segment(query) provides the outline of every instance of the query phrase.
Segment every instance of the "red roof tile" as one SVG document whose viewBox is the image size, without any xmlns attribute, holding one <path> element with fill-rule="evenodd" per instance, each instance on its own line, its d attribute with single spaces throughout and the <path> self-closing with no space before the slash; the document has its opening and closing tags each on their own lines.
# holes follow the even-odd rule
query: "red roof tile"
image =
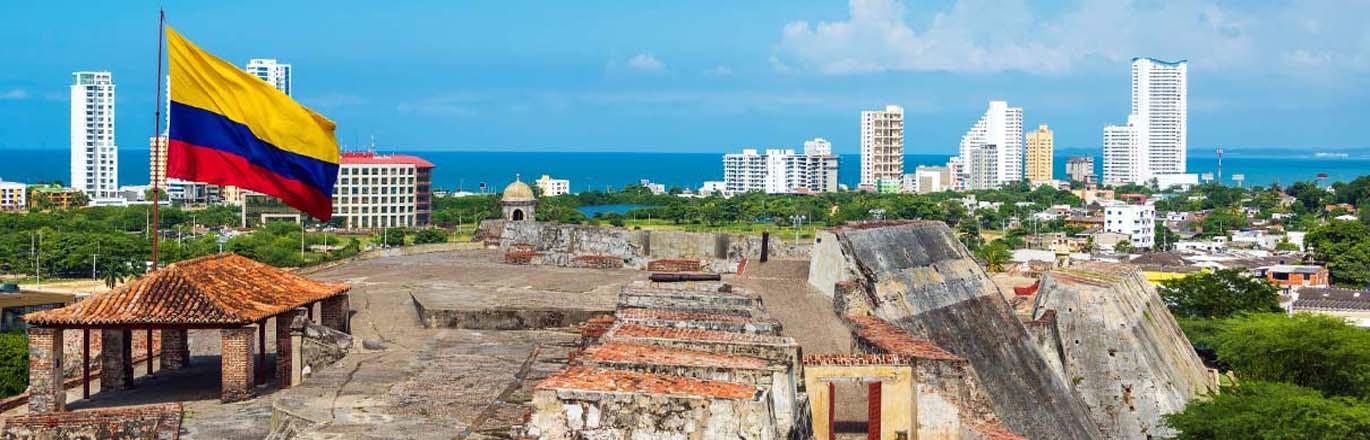
<svg viewBox="0 0 1370 440">
<path fill-rule="evenodd" d="M 741 400 L 751 400 L 757 397 L 759 389 L 753 386 L 731 382 L 705 380 L 658 374 L 619 370 L 576 367 L 572 367 L 548 377 L 537 385 L 536 389 L 590 391 L 612 393 L 636 393 L 688 397 L 699 397 Z"/>
<path fill-rule="evenodd" d="M 68 325 L 236 325 L 252 323 L 288 310 L 349 291 L 347 284 L 320 282 L 233 254 L 218 254 L 175 263 L 155 272 L 137 278 L 111 291 L 94 295 L 88 299 L 63 308 L 31 313 L 24 317 L 30 324 L 55 326 Z"/>
<path fill-rule="evenodd" d="M 732 342 L 768 345 L 795 345 L 795 341 L 788 337 L 706 330 L 682 328 L 654 327 L 632 324 L 624 324 L 611 332 L 610 337 L 654 338 L 659 339 L 672 339 L 713 342 Z"/>
<path fill-rule="evenodd" d="M 848 316 L 847 319 L 856 327 L 853 331 L 856 337 L 876 347 L 886 353 L 902 355 L 923 359 L 946 360 L 955 360 L 959 361 L 963 359 L 939 347 L 928 340 L 914 338 L 907 331 L 874 316 Z"/>
<path fill-rule="evenodd" d="M 579 359 L 607 363 L 701 367 L 733 368 L 742 369 L 765 369 L 769 364 L 765 359 L 734 355 L 719 354 L 707 352 L 619 342 L 611 342 L 606 344 L 594 346 L 585 350 Z"/>
<path fill-rule="evenodd" d="M 435 168 L 432 163 L 424 159 L 415 156 L 405 155 L 379 155 L 369 152 L 345 152 L 340 156 L 341 164 L 402 164 L 413 165 L 418 168 Z"/>
</svg>

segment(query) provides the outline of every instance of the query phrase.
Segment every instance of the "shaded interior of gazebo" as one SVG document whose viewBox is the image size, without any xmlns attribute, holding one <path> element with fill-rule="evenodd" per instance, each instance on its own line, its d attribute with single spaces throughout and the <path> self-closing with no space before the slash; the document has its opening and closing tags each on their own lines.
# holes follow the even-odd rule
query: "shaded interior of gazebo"
<svg viewBox="0 0 1370 440">
<path fill-rule="evenodd" d="M 261 371 L 265 365 L 267 324 L 275 320 L 276 381 L 280 388 L 287 388 L 299 379 L 298 330 L 292 339 L 292 325 L 299 315 L 314 321 L 313 307 L 319 305 L 318 322 L 337 331 L 348 332 L 349 305 L 347 284 L 320 282 L 233 254 L 218 254 L 175 263 L 111 290 L 62 308 L 31 313 L 23 317 L 29 324 L 30 367 L 29 410 L 36 413 L 62 411 L 66 408 L 64 367 L 72 361 L 80 362 L 84 395 L 88 398 L 92 373 L 90 360 L 91 332 L 100 332 L 99 369 L 100 391 L 128 389 L 133 384 L 135 356 L 145 355 L 148 374 L 153 372 L 154 331 L 160 336 L 160 369 L 164 371 L 182 369 L 190 362 L 189 330 L 221 332 L 221 400 L 228 402 L 250 398 L 255 385 L 264 381 L 269 373 Z M 82 360 L 64 360 L 64 339 L 77 334 L 68 330 L 80 330 Z M 134 353 L 135 338 L 146 338 L 146 353 Z"/>
</svg>

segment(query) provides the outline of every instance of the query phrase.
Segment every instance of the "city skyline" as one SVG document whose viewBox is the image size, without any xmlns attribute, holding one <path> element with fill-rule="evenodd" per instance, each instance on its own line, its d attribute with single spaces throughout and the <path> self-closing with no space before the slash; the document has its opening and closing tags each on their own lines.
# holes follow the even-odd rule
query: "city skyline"
<svg viewBox="0 0 1370 440">
<path fill-rule="evenodd" d="M 965 122 L 982 112 L 985 100 L 1005 99 L 1027 109 L 1024 125 L 1052 124 L 1058 149 L 1100 148 L 1099 126 L 1122 123 L 1118 110 L 1128 103 L 1126 64 L 1133 57 L 1191 60 L 1191 150 L 1252 146 L 1307 148 L 1368 147 L 1352 127 L 1370 112 L 1365 84 L 1370 55 L 1357 41 L 1370 34 L 1349 23 L 1356 13 L 1338 4 L 1241 6 L 1196 1 L 1165 8 L 1131 5 L 1010 3 L 993 9 L 968 0 L 928 4 L 857 1 L 850 4 L 735 5 L 731 14 L 700 14 L 699 7 L 621 4 L 597 8 L 546 6 L 551 17 L 519 22 L 511 15 L 522 8 L 506 5 L 462 5 L 422 14 L 423 5 L 396 5 L 356 18 L 324 16 L 306 25 L 289 18 L 308 13 L 310 5 L 285 5 L 276 17 L 262 17 L 246 8 L 171 2 L 167 6 L 171 21 L 239 65 L 255 57 L 274 57 L 293 64 L 304 88 L 292 92 L 300 101 L 339 120 L 341 142 L 359 146 L 375 134 L 380 144 L 410 150 L 722 152 L 820 136 L 831 140 L 836 154 L 858 153 L 857 111 L 895 103 L 908 111 L 909 153 L 954 153 Z M 156 4 L 143 9 L 101 4 L 60 13 L 52 6 L 18 5 L 13 16 L 31 17 L 0 30 L 15 57 L 28 60 L 0 75 L 1 148 L 65 148 L 66 117 L 61 79 L 74 71 L 109 70 L 120 79 L 118 145 L 141 145 L 151 134 L 153 79 L 149 33 Z M 982 42 L 977 32 L 953 32 L 948 25 L 961 23 L 975 30 L 1015 21 L 1026 29 Z M 109 22 L 100 39 L 51 23 L 59 16 L 74 23 Z M 410 19 L 403 32 L 394 32 L 367 15 Z M 1070 42 L 1068 36 L 1097 36 L 1108 23 L 1118 32 L 1089 44 Z M 362 29 L 362 20 L 381 27 L 361 36 L 335 37 L 335 29 Z M 852 43 L 873 35 L 905 36 L 869 48 Z M 218 23 L 227 18 L 272 31 L 256 33 Z M 532 130 L 516 121 L 539 113 L 545 122 Z M 1131 13 L 1152 27 L 1117 22 L 1119 13 Z M 1252 129 L 1277 124 L 1288 128 L 1275 134 Z M 689 26 L 667 19 L 681 14 L 693 18 Z M 727 32 L 696 32 L 699 26 Z M 927 42 L 924 53 L 910 51 Z"/>
</svg>

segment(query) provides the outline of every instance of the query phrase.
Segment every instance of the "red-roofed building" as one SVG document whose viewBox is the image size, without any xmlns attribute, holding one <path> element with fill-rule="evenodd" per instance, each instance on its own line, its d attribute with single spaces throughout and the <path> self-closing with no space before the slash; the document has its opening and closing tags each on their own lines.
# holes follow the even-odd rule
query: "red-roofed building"
<svg viewBox="0 0 1370 440">
<path fill-rule="evenodd" d="M 372 229 L 390 227 L 407 227 L 427 225 L 431 218 L 432 163 L 419 157 L 407 155 L 381 155 L 371 152 L 344 152 L 341 158 L 338 180 L 334 193 L 334 217 L 346 229 Z"/>
</svg>

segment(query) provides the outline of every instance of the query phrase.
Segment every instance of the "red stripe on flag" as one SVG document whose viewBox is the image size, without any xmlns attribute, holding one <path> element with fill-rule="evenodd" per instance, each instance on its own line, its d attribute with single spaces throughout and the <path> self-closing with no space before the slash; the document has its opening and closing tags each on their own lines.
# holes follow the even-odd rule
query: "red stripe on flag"
<svg viewBox="0 0 1370 440">
<path fill-rule="evenodd" d="M 332 199 L 318 189 L 297 180 L 282 177 L 239 156 L 216 149 L 195 145 L 172 139 L 168 144 L 167 177 L 220 185 L 231 185 L 274 196 L 319 220 L 328 221 L 332 214 Z"/>
</svg>

